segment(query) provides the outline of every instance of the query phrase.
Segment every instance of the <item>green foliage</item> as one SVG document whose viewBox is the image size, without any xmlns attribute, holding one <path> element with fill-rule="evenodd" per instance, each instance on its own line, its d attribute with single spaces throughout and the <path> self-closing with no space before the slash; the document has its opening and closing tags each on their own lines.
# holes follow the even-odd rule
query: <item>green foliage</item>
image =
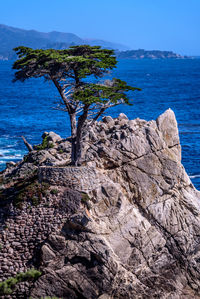
<svg viewBox="0 0 200 299">
<path fill-rule="evenodd" d="M 19 80 L 23 81 L 31 77 L 44 77 L 47 79 L 51 79 L 49 78 L 55 76 L 58 78 L 66 77 L 75 72 L 79 79 L 85 78 L 89 75 L 93 74 L 96 76 L 100 76 L 104 74 L 106 70 L 113 69 L 116 65 L 116 59 L 113 50 L 102 49 L 98 46 L 79 45 L 81 46 L 74 46 L 64 50 L 46 49 L 48 50 L 38 49 L 35 50 L 31 48 L 21 46 L 14 49 L 16 52 L 19 58 L 13 65 L 13 69 L 19 70 L 15 74 L 15 80 Z"/>
<path fill-rule="evenodd" d="M 44 138 L 41 145 L 38 145 L 34 147 L 38 150 L 41 150 L 49 148 L 53 148 L 54 146 L 54 144 L 48 141 L 48 136 L 44 136 L 46 137 Z"/>
<path fill-rule="evenodd" d="M 82 194 L 81 200 L 82 204 L 86 206 L 89 211 L 91 207 L 91 206 L 89 202 L 91 200 L 87 193 L 82 192 L 81 196 Z"/>
<path fill-rule="evenodd" d="M 106 109 L 117 105 L 124 104 L 132 105 L 127 93 L 130 91 L 141 90 L 138 88 L 129 86 L 126 82 L 116 78 L 102 82 L 98 82 L 94 83 L 94 76 L 97 80 L 102 77 L 115 67 L 117 63 L 113 50 L 103 49 L 98 46 L 81 45 L 79 46 L 73 46 L 68 49 L 61 50 L 49 49 L 35 49 L 21 46 L 14 49 L 17 54 L 19 59 L 14 62 L 13 67 L 16 71 L 15 73 L 14 82 L 18 80 L 23 81 L 30 78 L 37 78 L 42 77 L 47 80 L 51 80 L 57 89 L 62 99 L 56 108 L 63 111 L 67 111 L 70 117 L 71 127 L 71 144 L 72 142 L 71 158 L 73 166 L 82 164 L 81 153 L 83 146 L 82 133 L 87 119 L 90 118 L 95 121 L 104 113 Z M 39 150 L 48 148 L 53 146 L 44 138 L 42 145 L 35 147 Z"/>
<path fill-rule="evenodd" d="M 56 189 L 51 189 L 50 193 L 54 195 L 56 195 L 60 192 Z"/>
<path fill-rule="evenodd" d="M 82 203 L 86 203 L 87 202 L 91 199 L 90 198 L 87 193 L 82 192 L 82 198 L 81 199 Z"/>
<path fill-rule="evenodd" d="M 17 274 L 15 277 L 8 278 L 7 280 L 0 282 L 0 295 L 8 295 L 12 294 L 15 289 L 17 284 L 21 282 L 28 281 L 34 281 L 38 279 L 41 275 L 42 274 L 40 271 L 33 269 L 31 269 L 26 272 Z"/>
<path fill-rule="evenodd" d="M 47 191 L 49 188 L 49 184 L 42 182 L 44 183 L 40 183 L 36 180 L 34 180 L 34 181 L 27 185 L 22 186 L 17 192 L 14 198 L 14 205 L 19 208 L 22 208 L 23 203 L 25 202 L 29 202 L 33 205 L 36 206 L 42 201 L 42 197 L 46 195 Z"/>
<path fill-rule="evenodd" d="M 80 101 L 86 104 L 101 103 L 106 103 L 108 100 L 112 103 L 117 104 L 123 97 L 123 102 L 129 105 L 131 105 L 130 101 L 125 92 L 138 90 L 141 90 L 138 88 L 129 86 L 126 82 L 119 79 L 114 78 L 111 82 L 110 80 L 107 85 L 105 84 L 92 84 L 94 83 L 87 84 L 83 84 L 79 89 L 74 92 L 73 99 L 77 101 Z"/>
<path fill-rule="evenodd" d="M 20 58 L 13 65 L 13 69 L 19 70 L 15 73 L 15 77 L 14 81 L 18 80 L 23 81 L 32 77 L 43 77 L 49 80 L 61 80 L 67 77 L 74 79 L 80 83 L 82 79 L 92 75 L 96 77 L 100 77 L 115 67 L 117 62 L 113 50 L 102 49 L 97 46 L 92 47 L 87 45 L 83 45 L 79 46 L 74 46 L 64 50 L 46 49 L 48 50 L 38 49 L 35 50 L 27 47 L 18 47 L 14 49 L 19 57 Z M 125 93 L 130 90 L 140 90 L 139 88 L 135 88 L 127 85 L 126 82 L 119 79 L 113 79 L 112 85 L 108 86 L 101 84 L 83 84 L 83 82 L 74 90 L 73 99 L 75 101 L 81 101 L 86 104 L 90 104 L 110 100 L 111 102 L 115 103 L 123 97 L 124 103 L 129 104 L 129 100 Z M 49 148 L 48 147 L 47 141 L 43 140 L 43 144 L 37 148 L 39 149 Z"/>
<path fill-rule="evenodd" d="M 28 162 L 28 155 L 24 155 L 23 160 L 24 162 Z"/>
</svg>

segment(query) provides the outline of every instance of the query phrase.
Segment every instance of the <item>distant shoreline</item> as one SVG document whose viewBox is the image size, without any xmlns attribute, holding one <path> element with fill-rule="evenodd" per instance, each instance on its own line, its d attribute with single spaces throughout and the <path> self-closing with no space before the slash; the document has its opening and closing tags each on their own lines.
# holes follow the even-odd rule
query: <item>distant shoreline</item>
<svg viewBox="0 0 200 299">
<path fill-rule="evenodd" d="M 120 60 L 124 60 L 128 59 L 133 60 L 187 60 L 185 59 L 191 60 L 200 59 L 200 56 L 191 56 L 175 57 L 132 57 L 130 56 L 122 57 L 118 55 L 116 55 L 117 59 Z M 0 61 L 13 61 L 14 63 L 15 59 L 13 58 L 8 58 L 0 57 Z"/>
<path fill-rule="evenodd" d="M 52 48 L 54 49 L 63 50 L 76 45 L 87 44 L 93 46 L 99 46 L 103 48 L 115 50 L 114 51 L 118 59 L 148 59 L 195 59 L 197 57 L 192 55 L 189 56 L 177 54 L 172 51 L 160 50 L 131 49 L 131 51 L 127 46 L 117 43 L 115 43 L 98 39 L 83 39 L 75 34 L 71 33 L 66 33 L 54 31 L 50 32 L 41 32 L 34 30 L 27 30 L 0 24 L 0 34 L 1 38 L 0 49 L 0 60 L 14 60 L 18 58 L 15 53 L 12 49 L 18 46 L 22 46 L 30 47 L 36 49 L 48 49 Z M 197 58 L 200 58 L 200 54 L 198 57 Z"/>
<path fill-rule="evenodd" d="M 139 49 L 137 50 L 132 50 L 116 52 L 116 54 L 117 58 L 126 59 L 128 58 L 133 59 L 185 59 L 189 58 L 188 56 L 184 56 L 173 52 L 171 51 L 152 50 Z"/>
</svg>

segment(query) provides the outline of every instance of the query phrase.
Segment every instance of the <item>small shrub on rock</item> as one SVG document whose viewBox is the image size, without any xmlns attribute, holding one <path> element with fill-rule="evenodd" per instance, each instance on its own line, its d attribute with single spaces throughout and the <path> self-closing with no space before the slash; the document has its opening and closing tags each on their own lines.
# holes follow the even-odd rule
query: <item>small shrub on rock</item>
<svg viewBox="0 0 200 299">
<path fill-rule="evenodd" d="M 92 207 L 91 206 L 89 202 L 90 200 L 90 198 L 87 193 L 82 192 L 81 195 L 82 195 L 81 199 L 81 203 L 86 206 L 88 210 Z"/>
<path fill-rule="evenodd" d="M 5 295 L 9 295 L 12 294 L 15 289 L 17 284 L 21 282 L 30 281 L 34 281 L 38 279 L 41 275 L 42 273 L 39 271 L 35 269 L 31 269 L 26 272 L 17 274 L 15 277 L 8 278 L 7 280 L 0 282 L 0 294 L 1 296 Z"/>
<path fill-rule="evenodd" d="M 50 193 L 54 195 L 56 195 L 60 192 L 56 189 L 51 189 Z"/>
<path fill-rule="evenodd" d="M 42 197 L 46 195 L 49 188 L 49 184 L 45 183 L 40 184 L 37 179 L 27 184 L 25 184 L 20 187 L 17 192 L 14 198 L 14 205 L 19 208 L 22 208 L 23 203 L 26 202 L 30 202 L 32 205 L 36 206 L 42 201 Z"/>
<path fill-rule="evenodd" d="M 43 140 L 41 145 L 37 145 L 33 147 L 37 150 L 42 150 L 50 148 L 53 148 L 54 146 L 54 144 L 53 143 L 48 141 L 48 136 L 45 136 Z"/>
</svg>

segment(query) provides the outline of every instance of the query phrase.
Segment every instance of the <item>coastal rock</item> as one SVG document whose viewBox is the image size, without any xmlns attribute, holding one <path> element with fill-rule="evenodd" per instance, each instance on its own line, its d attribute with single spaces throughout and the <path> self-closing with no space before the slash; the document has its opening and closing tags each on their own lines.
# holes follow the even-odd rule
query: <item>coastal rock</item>
<svg viewBox="0 0 200 299">
<path fill-rule="evenodd" d="M 38 181 L 37 186 L 48 186 L 49 190 L 43 197 L 38 209 L 39 217 L 37 221 L 43 220 L 41 226 L 33 226 L 40 232 L 40 238 L 35 236 L 38 243 L 37 256 L 40 257 L 36 264 L 42 271 L 42 275 L 29 290 L 29 297 L 36 299 L 47 296 L 56 296 L 62 298 L 98 298 L 103 299 L 140 298 L 172 298 L 179 299 L 200 298 L 200 217 L 200 192 L 194 188 L 181 162 L 181 150 L 176 119 L 172 110 L 169 109 L 154 121 L 147 121 L 139 119 L 129 120 L 123 113 L 117 118 L 105 117 L 99 122 L 95 122 L 94 126 L 88 125 L 84 133 L 85 144 L 82 168 L 56 164 L 69 157 L 70 143 L 65 140 L 60 140 L 55 148 L 29 153 L 26 161 L 7 171 L 7 178 L 9 173 L 20 173 L 26 166 L 30 168 L 34 166 Z M 43 237 L 42 232 L 45 228 L 43 210 L 48 211 L 48 220 L 46 224 L 56 225 L 56 231 L 52 230 Z M 34 265 L 34 253 L 25 252 L 31 256 L 26 266 Z M 18 222 L 23 223 L 24 215 L 22 210 L 18 217 Z M 7 242 L 8 238 L 5 231 L 1 243 Z M 16 246 L 15 251 L 19 250 L 20 256 L 24 246 Z M 35 207 L 33 219 L 37 219 L 37 213 Z M 28 228 L 28 216 L 25 217 Z M 20 238 L 14 242 L 20 243 Z M 13 234 L 13 227 L 9 235 Z M 51 164 L 47 163 L 50 158 Z M 27 236 L 31 233 L 29 229 Z"/>
<path fill-rule="evenodd" d="M 16 163 L 12 161 L 10 161 L 6 163 L 6 167 L 9 168 L 15 167 L 16 165 Z"/>
<path fill-rule="evenodd" d="M 48 143 L 49 142 L 55 143 L 61 141 L 62 139 L 59 135 L 53 132 L 44 132 L 42 136 L 43 139 L 46 138 Z"/>
<path fill-rule="evenodd" d="M 45 273 L 36 283 L 31 292 L 33 298 L 56 295 L 65 298 L 198 298 L 200 287 L 200 240 L 199 236 L 200 224 L 200 193 L 194 188 L 181 163 L 181 152 L 177 124 L 173 111 L 169 109 L 155 121 L 147 122 L 139 119 L 131 121 L 122 115 L 117 119 L 105 118 L 92 129 L 92 142 L 90 138 L 90 128 L 86 136 L 85 161 L 86 166 L 72 169 L 40 168 L 39 172 L 40 180 L 55 184 L 63 185 L 87 194 L 90 206 L 83 204 L 84 208 L 78 212 L 79 217 L 71 215 L 73 223 L 69 221 L 64 225 L 60 235 L 65 239 L 65 245 L 59 250 L 54 251 L 56 256 L 43 269 Z M 87 220 L 83 226 L 80 225 L 80 219 L 87 215 Z M 98 133 L 102 128 L 102 123 L 105 134 L 98 137 Z M 115 122 L 114 126 L 110 128 L 110 122 Z M 48 247 L 51 251 L 51 246 L 47 240 Z"/>
</svg>

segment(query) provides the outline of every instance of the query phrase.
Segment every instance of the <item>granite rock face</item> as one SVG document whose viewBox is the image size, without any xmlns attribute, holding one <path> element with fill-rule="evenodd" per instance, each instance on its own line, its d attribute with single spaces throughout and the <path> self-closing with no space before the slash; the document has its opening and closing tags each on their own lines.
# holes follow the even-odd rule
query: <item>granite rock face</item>
<svg viewBox="0 0 200 299">
<path fill-rule="evenodd" d="M 44 155 L 51 155 L 56 159 L 49 165 L 45 159 L 33 164 L 37 168 L 38 178 L 41 183 L 47 183 L 58 188 L 62 194 L 62 212 L 66 211 L 66 220 L 61 229 L 50 235 L 41 248 L 40 268 L 43 274 L 30 290 L 30 297 L 37 298 L 48 296 L 56 296 L 62 298 L 99 298 L 103 299 L 120 298 L 199 298 L 200 288 L 200 192 L 194 188 L 181 162 L 181 150 L 176 119 L 174 113 L 169 109 L 154 121 L 146 121 L 139 119 L 129 120 L 124 114 L 120 114 L 118 118 L 105 117 L 102 121 L 86 129 L 84 135 L 85 143 L 83 163 L 83 167 L 67 167 L 57 162 L 69 158 L 70 146 L 69 142 L 58 139 L 55 141 L 54 154 L 52 155 L 52 149 L 46 150 Z M 29 154 L 27 161 L 5 171 L 5 176 L 26 166 L 30 169 L 34 159 L 39 154 L 35 152 Z M 74 200 L 64 195 L 71 190 L 78 193 Z"/>
<path fill-rule="evenodd" d="M 176 120 L 172 110 L 168 110 L 155 121 L 148 122 L 138 119 L 129 121 L 123 113 L 116 119 L 106 117 L 94 127 L 89 129 L 85 137 L 86 142 L 84 167 L 65 170 L 42 166 L 39 171 L 40 180 L 75 189 L 88 195 L 89 199 L 85 208 L 70 215 L 60 234 L 52 236 L 42 248 L 42 267 L 44 274 L 36 283 L 31 293 L 33 298 L 48 295 L 55 295 L 66 298 L 198 298 L 200 283 L 200 193 L 194 188 L 181 163 L 181 151 Z M 69 179 L 70 172 L 74 183 Z"/>
</svg>

